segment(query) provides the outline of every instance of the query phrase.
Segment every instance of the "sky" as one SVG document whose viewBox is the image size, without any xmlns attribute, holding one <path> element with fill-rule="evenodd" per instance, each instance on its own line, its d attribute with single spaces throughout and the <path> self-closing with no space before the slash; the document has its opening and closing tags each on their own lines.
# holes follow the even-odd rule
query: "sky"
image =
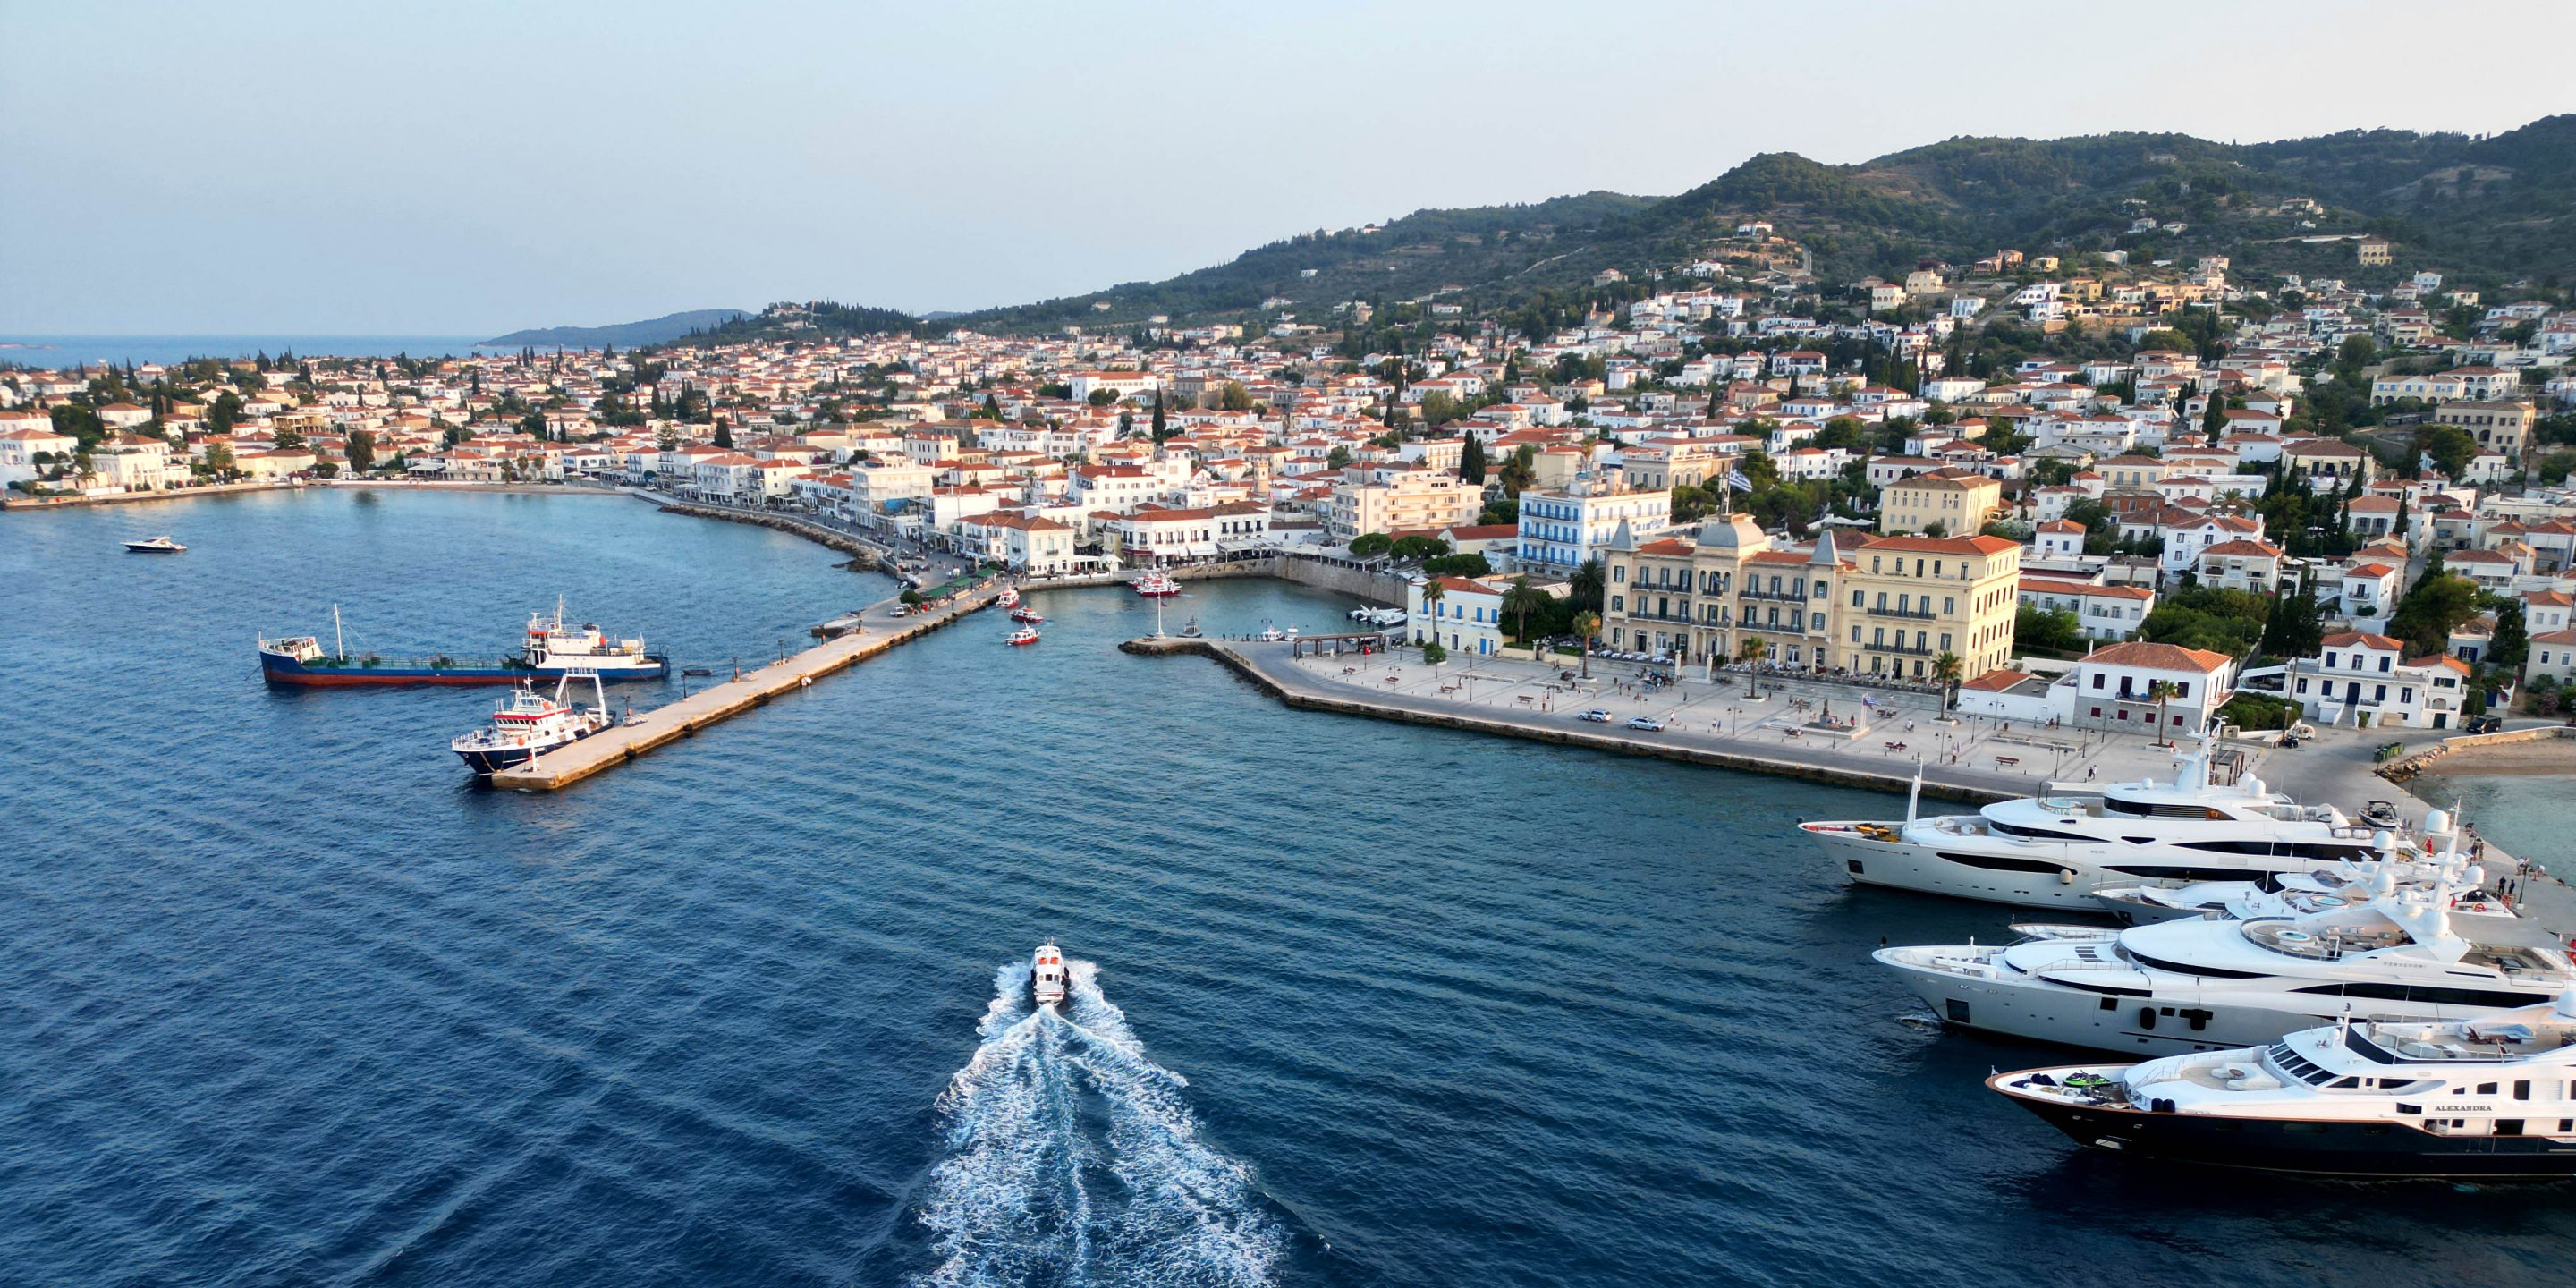
<svg viewBox="0 0 2576 1288">
<path fill-rule="evenodd" d="M 1331 3 L 709 3 L 149 3 L 0 0 L 0 289 L 0 333 L 493 334 L 526 326 L 625 322 L 680 310 L 826 298 L 919 311 L 973 309 L 1170 276 L 1303 229 L 1340 228 L 1431 207 L 1521 202 L 1595 189 L 1670 195 L 1765 150 L 1845 164 L 1948 137 L 2170 130 L 2245 142 L 2378 127 L 2496 133 L 2576 105 L 2562 78 L 2536 70 L 2479 79 L 2474 93 L 2414 48 L 2430 22 L 2420 4 L 2170 0 L 2147 6 L 2010 3 Z M 2576 4 L 2443 5 L 2438 25 L 2544 50 L 2576 38 Z"/>
</svg>

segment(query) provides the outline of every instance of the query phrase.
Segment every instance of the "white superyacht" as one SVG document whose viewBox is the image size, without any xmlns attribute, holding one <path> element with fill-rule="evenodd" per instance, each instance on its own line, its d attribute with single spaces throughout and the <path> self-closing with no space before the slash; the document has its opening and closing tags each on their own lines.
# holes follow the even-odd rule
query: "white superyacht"
<svg viewBox="0 0 2576 1288">
<path fill-rule="evenodd" d="M 2287 918 L 2171 921 L 2117 930 L 2033 927 L 2043 937 L 2006 946 L 1893 947 L 1874 953 L 1950 1024 L 2030 1038 L 2121 1051 L 2172 1054 L 2270 1043 L 2288 1032 L 2341 1017 L 2387 1023 L 2439 1022 L 2545 1002 L 2576 982 L 2567 949 L 2537 923 L 2514 915 L 2454 915 L 2449 899 L 2482 883 L 2483 873 L 2468 864 L 2458 885 L 2400 889 L 2382 869 L 2371 901 Z"/>
<path fill-rule="evenodd" d="M 1904 822 L 1838 821 L 1800 823 L 1800 828 L 1841 861 L 1854 882 L 2030 907 L 2100 911 L 2093 895 L 2098 888 L 2251 878 L 2373 856 L 2372 828 L 2329 806 L 2303 806 L 2249 773 L 2221 783 L 2212 773 L 2211 738 L 2177 750 L 2174 779 L 2098 785 L 2051 783 L 2044 794 L 1985 805 L 1977 814 L 1916 817 L 1912 800 Z"/>
</svg>

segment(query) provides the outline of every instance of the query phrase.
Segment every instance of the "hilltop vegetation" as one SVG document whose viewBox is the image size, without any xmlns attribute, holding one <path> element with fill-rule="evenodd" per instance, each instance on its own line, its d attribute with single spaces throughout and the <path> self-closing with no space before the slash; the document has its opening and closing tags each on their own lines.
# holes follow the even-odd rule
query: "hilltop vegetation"
<svg viewBox="0 0 2576 1288">
<path fill-rule="evenodd" d="M 598 326 L 562 326 L 515 331 L 483 342 L 483 346 L 499 348 L 572 348 L 633 347 L 665 343 L 704 329 L 713 328 L 746 316 L 741 309 L 707 309 L 679 312 L 644 321 Z"/>
</svg>

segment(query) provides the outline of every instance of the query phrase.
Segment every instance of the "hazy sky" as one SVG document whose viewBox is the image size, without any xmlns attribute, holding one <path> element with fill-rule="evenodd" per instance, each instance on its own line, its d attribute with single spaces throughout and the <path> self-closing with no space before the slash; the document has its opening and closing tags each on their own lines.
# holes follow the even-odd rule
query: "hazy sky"
<svg viewBox="0 0 2576 1288">
<path fill-rule="evenodd" d="M 620 322 L 682 309 L 825 297 L 925 311 L 1008 303 L 1173 274 L 1298 230 L 1352 225 L 1425 207 L 1523 201 L 1596 188 L 1668 195 L 1767 149 L 1845 163 L 1955 135 L 2170 130 L 2248 141 L 2380 126 L 2489 132 L 2576 107 L 2576 95 L 2540 61 L 2463 83 L 2457 59 L 2423 61 L 2434 28 L 2533 51 L 2568 47 L 2576 5 L 2371 3 L 1941 4 L 1297 3 L 1078 4 L 488 3 L 0 3 L 0 332 L 491 333 L 523 326 Z"/>
</svg>

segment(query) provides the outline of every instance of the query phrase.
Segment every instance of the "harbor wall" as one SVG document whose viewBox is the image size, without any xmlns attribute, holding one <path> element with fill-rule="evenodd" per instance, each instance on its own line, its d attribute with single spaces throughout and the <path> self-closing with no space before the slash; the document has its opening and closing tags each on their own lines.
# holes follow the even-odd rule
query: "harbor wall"
<svg viewBox="0 0 2576 1288">
<path fill-rule="evenodd" d="M 1354 567 L 1326 560 L 1283 555 L 1271 560 L 1270 575 L 1289 582 L 1369 600 L 1379 605 L 1405 607 L 1409 583 L 1406 578 L 1388 572 Z"/>
</svg>

